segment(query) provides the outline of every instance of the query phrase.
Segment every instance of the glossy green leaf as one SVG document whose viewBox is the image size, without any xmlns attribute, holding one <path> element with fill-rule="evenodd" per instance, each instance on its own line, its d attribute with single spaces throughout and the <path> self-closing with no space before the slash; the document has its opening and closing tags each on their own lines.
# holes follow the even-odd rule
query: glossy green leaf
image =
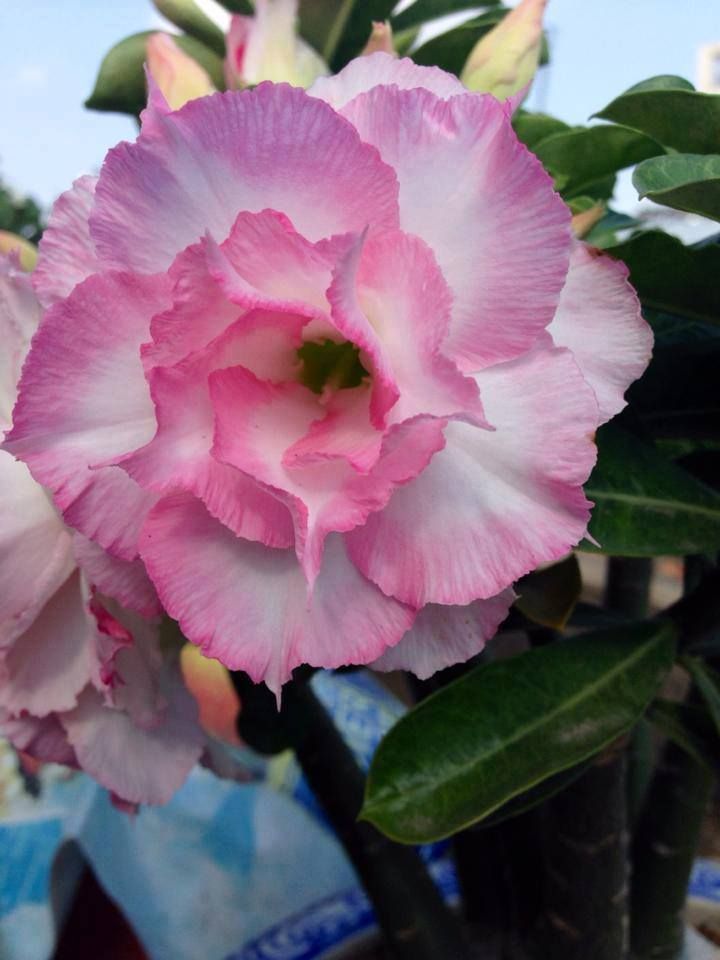
<svg viewBox="0 0 720 960">
<path fill-rule="evenodd" d="M 371 764 L 362 816 L 392 838 L 411 844 L 443 838 L 485 817 L 548 778 L 591 757 L 631 727 L 641 715 L 674 660 L 674 628 L 668 624 L 642 623 L 574 638 L 531 650 L 507 660 L 486 663 L 429 697 L 397 722 L 380 744 Z"/>
<path fill-rule="evenodd" d="M 646 81 L 631 88 L 599 112 L 597 116 L 643 132 L 665 146 L 688 153 L 717 153 L 720 148 L 720 96 L 696 92 L 691 84 L 681 78 L 662 76 Z"/>
<path fill-rule="evenodd" d="M 716 730 L 720 735 L 720 675 L 702 660 L 696 657 L 683 657 L 682 663 L 691 675 L 706 704 L 715 725 Z"/>
<path fill-rule="evenodd" d="M 412 55 L 413 60 L 421 65 L 436 66 L 449 72 L 459 75 L 471 51 L 480 38 L 490 31 L 508 12 L 507 8 L 501 7 L 490 11 L 440 35 L 429 40 L 414 51 Z"/>
<path fill-rule="evenodd" d="M 720 337 L 702 341 L 695 340 L 665 344 L 658 336 L 652 361 L 644 376 L 631 388 L 627 398 L 647 430 L 656 438 L 671 439 L 712 439 L 720 437 L 720 391 L 717 386 L 720 369 Z"/>
<path fill-rule="evenodd" d="M 640 164 L 633 173 L 633 183 L 641 198 L 647 197 L 657 203 L 677 209 L 720 220 L 720 155 L 674 154 L 669 156 L 655 157 Z M 717 142 L 720 148 L 720 134 Z"/>
<path fill-rule="evenodd" d="M 527 618 L 536 623 L 555 629 L 563 629 L 573 611 L 582 590 L 582 581 L 580 569 L 576 556 L 571 554 L 563 560 L 524 576 L 516 585 L 515 590 L 518 596 L 515 605 Z"/>
<path fill-rule="evenodd" d="M 569 125 L 554 117 L 543 113 L 535 113 L 519 110 L 513 117 L 513 126 L 518 137 L 529 149 L 534 150 L 536 146 L 546 138 L 552 135 L 572 130 Z"/>
<path fill-rule="evenodd" d="M 648 158 L 663 153 L 663 148 L 654 140 L 642 134 L 624 127 L 605 124 L 582 128 L 574 128 L 548 136 L 535 145 L 534 151 L 555 180 L 556 188 L 568 199 L 585 193 L 596 197 L 593 187 L 619 171 Z"/>
<path fill-rule="evenodd" d="M 225 38 L 221 29 L 207 17 L 193 0 L 153 0 L 156 7 L 167 19 L 178 27 L 186 34 L 195 38 L 222 57 L 225 53 Z"/>
<path fill-rule="evenodd" d="M 147 98 L 147 90 L 143 66 L 147 59 L 146 48 L 147 39 L 158 31 L 145 31 L 126 38 L 114 46 L 106 55 L 101 64 L 93 92 L 85 104 L 89 109 L 138 115 L 145 106 Z M 223 64 L 221 58 L 193 37 L 182 35 L 173 35 L 173 39 L 183 51 L 195 59 L 209 74 L 213 82 L 219 89 L 223 88 Z"/>
<path fill-rule="evenodd" d="M 682 748 L 699 763 L 712 771 L 716 771 L 720 754 L 720 743 L 712 720 L 705 709 L 691 704 L 679 703 L 663 699 L 658 699 L 652 703 L 648 711 L 648 717 L 664 736 Z"/>
<path fill-rule="evenodd" d="M 448 14 L 469 9 L 477 10 L 478 7 L 489 7 L 497 5 L 501 0 L 486 0 L 480 3 L 469 0 L 415 0 L 415 2 L 400 13 L 393 16 L 391 21 L 394 32 L 414 28 Z"/>
<path fill-rule="evenodd" d="M 585 487 L 586 496 L 595 503 L 589 530 L 604 554 L 627 556 L 685 555 L 720 550 L 720 496 L 674 464 L 666 460 L 655 448 L 611 423 L 602 427 L 598 433 L 598 463 Z M 582 549 L 592 549 L 585 541 Z"/>
<path fill-rule="evenodd" d="M 548 777 L 530 789 L 513 798 L 481 821 L 479 825 L 484 828 L 490 828 L 528 811 L 543 803 L 572 784 L 587 768 L 591 761 L 587 760 L 581 763 Z"/>
<path fill-rule="evenodd" d="M 676 314 L 698 320 L 720 323 L 720 284 L 717 279 L 720 275 L 720 246 L 687 247 L 679 240 L 660 231 L 649 231 L 637 235 L 617 246 L 608 248 L 608 252 L 626 263 L 630 271 L 630 279 L 645 306 L 671 314 Z"/>
</svg>

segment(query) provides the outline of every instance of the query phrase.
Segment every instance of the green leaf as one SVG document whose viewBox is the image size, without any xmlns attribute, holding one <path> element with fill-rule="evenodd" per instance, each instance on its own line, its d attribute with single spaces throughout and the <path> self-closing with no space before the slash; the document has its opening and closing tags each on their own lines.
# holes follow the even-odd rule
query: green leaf
<svg viewBox="0 0 720 960">
<path fill-rule="evenodd" d="M 720 746 L 713 723 L 706 710 L 695 705 L 679 703 L 659 698 L 652 703 L 648 711 L 648 717 L 665 736 L 682 748 L 700 764 L 716 773 Z"/>
<path fill-rule="evenodd" d="M 596 197 L 593 186 L 627 167 L 664 152 L 662 146 L 652 139 L 626 127 L 607 125 L 598 125 L 589 127 L 571 129 L 548 136 L 535 145 L 534 151 L 555 180 L 556 187 L 566 199 L 586 193 Z"/>
<path fill-rule="evenodd" d="M 584 772 L 590 764 L 590 759 L 581 763 L 555 774 L 543 780 L 537 785 L 513 798 L 481 821 L 479 825 L 484 828 L 490 828 L 528 811 L 543 803 L 575 782 Z"/>
<path fill-rule="evenodd" d="M 641 715 L 674 660 L 674 627 L 663 623 L 643 623 L 582 636 L 525 652 L 512 658 L 483 665 L 428 698 L 397 722 L 380 744 L 372 762 L 361 816 L 395 839 L 411 844 L 443 838 L 485 817 L 548 778 L 593 756 L 631 727 Z"/>
<path fill-rule="evenodd" d="M 660 231 L 640 233 L 623 243 L 607 249 L 609 253 L 625 262 L 630 269 L 630 279 L 644 305 L 656 310 L 720 324 L 720 284 L 716 281 L 720 273 L 720 245 L 711 245 L 700 248 L 687 247 L 679 240 Z"/>
<path fill-rule="evenodd" d="M 573 129 L 569 125 L 554 117 L 543 113 L 535 113 L 519 110 L 513 117 L 512 123 L 518 137 L 529 149 L 534 150 L 539 143 L 549 136 Z"/>
<path fill-rule="evenodd" d="M 225 55 L 225 37 L 221 29 L 206 16 L 193 0 L 152 0 L 161 14 L 187 34 L 195 38 L 222 57 Z"/>
<path fill-rule="evenodd" d="M 677 209 L 720 220 L 720 155 L 676 154 L 649 159 L 640 164 L 633 173 L 633 183 L 641 198 L 646 197 L 657 203 Z"/>
<path fill-rule="evenodd" d="M 653 360 L 643 377 L 633 385 L 628 395 L 629 402 L 647 430 L 656 438 L 669 439 L 713 439 L 720 436 L 720 392 L 717 388 L 718 372 L 720 368 L 720 336 L 709 340 L 664 344 L 662 338 L 657 337 Z"/>
<path fill-rule="evenodd" d="M 144 108 L 148 97 L 143 66 L 147 59 L 146 46 L 148 38 L 159 31 L 146 31 L 129 36 L 114 46 L 106 55 L 101 64 L 93 92 L 84 105 L 91 110 L 127 113 L 137 116 Z M 193 37 L 182 35 L 172 35 L 173 39 L 183 51 L 195 59 L 209 74 L 213 83 L 220 89 L 224 88 L 222 59 Z"/>
<path fill-rule="evenodd" d="M 471 51 L 479 39 L 501 21 L 508 11 L 504 6 L 486 13 L 426 42 L 413 52 L 412 57 L 415 62 L 422 65 L 437 66 L 449 72 L 459 75 Z"/>
<path fill-rule="evenodd" d="M 303 0 L 300 7 L 299 22 L 300 33 L 324 58 L 336 72 L 363 49 L 370 35 L 373 21 L 386 21 L 396 3 L 391 0 Z"/>
<path fill-rule="evenodd" d="M 683 78 L 662 76 L 646 81 L 631 88 L 598 113 L 598 117 L 618 123 L 646 134 L 665 146 L 687 153 L 717 153 L 720 148 L 720 96 L 698 92 Z"/>
<path fill-rule="evenodd" d="M 515 605 L 527 618 L 536 623 L 555 629 L 563 629 L 572 613 L 582 591 L 582 580 L 579 564 L 575 555 L 570 553 L 564 560 L 533 572 L 522 578 L 516 585 L 515 589 L 518 596 Z"/>
<path fill-rule="evenodd" d="M 720 675 L 699 658 L 695 657 L 683 657 L 681 662 L 691 675 L 699 691 L 704 699 L 718 734 L 720 734 Z"/>
<path fill-rule="evenodd" d="M 688 473 L 667 460 L 651 445 L 626 432 L 615 424 L 607 424 L 598 433 L 598 463 L 585 487 L 586 496 L 595 503 L 589 528 L 590 535 L 600 544 L 601 552 L 612 555 L 632 556 L 685 555 L 720 550 L 720 496 L 696 480 Z M 593 549 L 585 541 L 582 549 Z"/>
<path fill-rule="evenodd" d="M 609 208 L 604 216 L 590 231 L 583 239 L 590 245 L 604 249 L 616 246 L 618 242 L 618 231 L 628 231 L 638 226 L 638 220 Z"/>
<path fill-rule="evenodd" d="M 469 0 L 416 0 L 413 4 L 392 18 L 391 23 L 395 32 L 417 27 L 425 23 L 439 18 L 449 13 L 472 9 L 475 10 L 479 7 L 490 7 L 498 4 L 501 0 L 486 0 L 480 3 Z"/>
</svg>

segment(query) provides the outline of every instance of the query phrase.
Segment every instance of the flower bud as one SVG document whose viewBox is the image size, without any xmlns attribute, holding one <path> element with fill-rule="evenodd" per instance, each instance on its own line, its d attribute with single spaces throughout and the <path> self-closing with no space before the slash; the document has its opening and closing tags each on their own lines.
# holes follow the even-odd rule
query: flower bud
<svg viewBox="0 0 720 960">
<path fill-rule="evenodd" d="M 169 35 L 155 32 L 147 41 L 147 63 L 149 72 L 170 106 L 172 110 L 178 109 L 190 100 L 215 92 L 215 88 L 207 72 L 195 60 L 180 49 Z"/>
<path fill-rule="evenodd" d="M 316 51 L 297 34 L 297 22 L 298 0 L 256 0 L 254 16 L 234 15 L 227 39 L 227 55 L 225 65 L 226 84 L 230 90 L 257 84 L 263 81 L 286 82 L 298 87 L 308 87 L 319 77 L 329 73 L 328 67 Z"/>
<path fill-rule="evenodd" d="M 365 47 L 359 55 L 363 56 L 379 52 L 383 52 L 395 56 L 397 55 L 393 45 L 393 37 L 392 28 L 388 20 L 384 22 L 373 22 L 371 34 Z"/>
<path fill-rule="evenodd" d="M 37 250 L 35 246 L 24 238 L 20 236 L 4 230 L 0 230 L 0 254 L 7 255 L 14 252 L 20 267 L 23 271 L 29 272 L 33 270 L 37 261 Z"/>
<path fill-rule="evenodd" d="M 493 94 L 498 100 L 506 100 L 523 90 L 532 81 L 539 62 L 542 40 L 542 19 L 547 0 L 523 0 L 495 27 L 480 40 L 470 54 L 459 79 L 471 90 Z"/>
</svg>

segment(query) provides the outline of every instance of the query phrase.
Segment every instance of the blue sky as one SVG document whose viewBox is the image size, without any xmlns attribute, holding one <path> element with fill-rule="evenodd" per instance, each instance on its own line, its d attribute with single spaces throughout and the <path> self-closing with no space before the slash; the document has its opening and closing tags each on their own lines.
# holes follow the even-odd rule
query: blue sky
<svg viewBox="0 0 720 960">
<path fill-rule="evenodd" d="M 0 37 L 3 41 L 0 62 L 0 175 L 20 193 L 31 193 L 47 205 L 80 174 L 97 170 L 107 149 L 119 140 L 135 136 L 134 123 L 123 116 L 88 112 L 81 105 L 90 92 L 101 55 L 117 40 L 130 33 L 162 24 L 150 0 L 121 0 L 115 3 L 100 3 L 93 0 L 0 0 Z M 544 109 L 572 123 L 581 123 L 631 84 L 658 73 L 677 73 L 694 80 L 697 49 L 701 43 L 720 40 L 720 0 L 574 0 L 550 0 L 547 17 L 552 49 L 552 66 L 543 72 L 528 106 L 534 109 Z M 622 193 L 625 207 L 633 202 L 632 191 L 625 182 Z"/>
</svg>

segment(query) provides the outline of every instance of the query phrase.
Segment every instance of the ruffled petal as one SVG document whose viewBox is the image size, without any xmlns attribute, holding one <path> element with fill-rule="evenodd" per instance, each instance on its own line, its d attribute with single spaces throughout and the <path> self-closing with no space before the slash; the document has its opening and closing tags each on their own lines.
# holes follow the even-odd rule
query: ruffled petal
<svg viewBox="0 0 720 960">
<path fill-rule="evenodd" d="M 514 592 L 509 589 L 494 597 L 472 603 L 466 606 L 447 606 L 436 604 L 429 604 L 419 611 L 414 624 L 397 645 L 389 649 L 371 665 L 373 669 L 383 671 L 409 670 L 421 679 L 426 679 L 438 671 L 466 661 L 481 651 L 506 617 L 515 598 Z"/>
<path fill-rule="evenodd" d="M 15 714 L 25 711 L 39 717 L 74 707 L 79 694 L 92 677 L 95 664 L 94 623 L 88 613 L 79 573 L 74 573 L 44 606 L 28 629 L 4 652 L 0 661 L 0 706 Z"/>
<path fill-rule="evenodd" d="M 401 90 L 426 89 L 442 100 L 468 92 L 456 77 L 438 68 L 417 65 L 409 58 L 399 59 L 387 53 L 377 52 L 350 61 L 339 73 L 333 76 L 320 78 L 309 89 L 310 94 L 327 102 L 338 111 L 357 96 L 381 85 L 391 85 Z"/>
<path fill-rule="evenodd" d="M 76 709 L 61 715 L 61 722 L 81 768 L 124 801 L 129 803 L 166 804 L 183 783 L 203 752 L 204 740 L 197 723 L 197 709 L 194 701 L 183 685 L 178 670 L 168 671 L 162 681 L 167 700 L 166 712 L 156 727 L 148 730 L 137 726 L 125 711 L 104 705 L 102 695 L 90 687 L 83 692 Z"/>
<path fill-rule="evenodd" d="M 41 312 L 30 282 L 30 276 L 19 269 L 15 256 L 0 255 L 0 342 L 2 346 L 0 353 L 0 434 L 10 426 L 20 372 L 33 335 L 39 323 Z"/>
<path fill-rule="evenodd" d="M 467 604 L 476 599 L 493 597 L 540 563 L 559 559 L 584 536 L 590 511 L 582 489 L 595 461 L 594 431 L 597 421 L 597 405 L 570 352 L 543 344 L 521 359 L 485 370 L 478 377 L 487 416 L 496 429 L 492 432 L 454 421 L 445 430 L 447 445 L 415 480 L 396 491 L 383 511 L 370 515 L 363 526 L 346 535 L 350 556 L 362 572 L 388 594 L 420 608 L 427 603 Z"/>
<path fill-rule="evenodd" d="M 101 269 L 89 231 L 88 221 L 93 206 L 96 177 L 86 175 L 77 179 L 71 188 L 60 196 L 55 203 L 40 243 L 38 264 L 33 274 L 33 285 L 41 303 L 46 307 L 66 297 L 77 284 Z"/>
<path fill-rule="evenodd" d="M 160 493 L 175 489 L 188 490 L 203 500 L 211 513 L 240 535 L 272 546 L 287 547 L 293 544 L 292 524 L 286 507 L 249 477 L 230 466 L 218 462 L 211 454 L 214 425 L 214 413 L 210 395 L 209 379 L 214 370 L 232 367 L 242 361 L 253 365 L 258 373 L 284 378 L 298 366 L 296 353 L 305 319 L 291 315 L 252 311 L 232 325 L 205 349 L 193 354 L 172 367 L 154 367 L 148 375 L 157 418 L 157 432 L 149 444 L 116 461 L 142 487 Z"/>
<path fill-rule="evenodd" d="M 55 713 L 41 718 L 28 715 L 12 717 L 0 708 L 0 734 L 8 739 L 16 749 L 43 763 L 55 763 L 76 768 L 77 762 L 74 751 L 68 742 L 66 733 Z"/>
<path fill-rule="evenodd" d="M 213 455 L 218 459 L 248 474 L 285 502 L 293 517 L 296 551 L 309 582 L 313 582 L 321 564 L 324 539 L 332 531 L 347 531 L 364 522 L 369 513 L 385 506 L 396 486 L 407 482 L 425 468 L 431 457 L 444 445 L 442 420 L 410 421 L 392 428 L 384 437 L 377 461 L 370 472 L 361 476 L 347 460 L 317 457 L 314 463 L 303 458 L 291 468 L 285 458 L 286 451 L 291 463 L 298 439 L 306 437 L 322 410 L 318 397 L 297 383 L 274 384 L 260 380 L 242 366 L 214 372 L 210 379 L 216 425 Z M 342 423 L 338 421 L 337 430 L 342 431 Z"/>
<path fill-rule="evenodd" d="M 340 537 L 328 538 L 325 560 L 311 597 L 293 551 L 273 549 L 238 538 L 210 516 L 199 501 L 180 495 L 162 500 L 150 515 L 143 538 L 142 555 L 167 611 L 180 623 L 184 634 L 207 655 L 218 659 L 230 669 L 244 669 L 255 682 L 265 681 L 276 693 L 295 667 L 303 663 L 326 667 L 375 660 L 386 647 L 396 643 L 411 625 L 416 612 L 385 595 L 363 578 L 348 560 Z"/>
<path fill-rule="evenodd" d="M 24 367 L 13 427 L 4 446 L 27 463 L 36 479 L 50 489 L 67 522 L 111 552 L 127 560 L 135 558 L 137 528 L 154 497 L 139 488 L 122 470 L 113 466 L 93 469 L 96 465 L 141 446 L 151 438 L 155 429 L 154 411 L 140 357 L 140 344 L 148 338 L 150 317 L 167 305 L 167 278 L 143 278 L 116 274 L 93 276 L 48 311 Z"/>
<path fill-rule="evenodd" d="M 179 251 L 200 239 L 208 229 L 215 238 L 226 238 L 239 211 L 257 212 L 270 207 L 286 214 L 302 234 L 312 240 L 340 233 L 361 231 L 369 222 L 382 226 L 397 226 L 397 182 L 393 171 L 380 160 L 376 150 L 361 141 L 354 129 L 328 106 L 300 90 L 284 85 L 262 84 L 251 91 L 218 94 L 189 102 L 179 111 L 165 115 L 157 114 L 135 142 L 121 144 L 109 152 L 100 174 L 90 229 L 99 253 L 108 266 L 151 273 L 166 269 Z"/>
<path fill-rule="evenodd" d="M 420 236 L 432 249 L 454 297 L 452 323 L 442 351 L 464 370 L 476 370 L 522 355 L 552 319 L 567 272 L 571 239 L 569 210 L 552 188 L 552 182 L 537 159 L 518 141 L 505 109 L 493 97 L 467 94 L 444 102 L 424 90 L 403 91 L 382 86 L 354 99 L 343 111 L 366 141 L 377 146 L 384 160 L 394 168 L 400 182 L 400 226 L 404 231 Z"/>
<path fill-rule="evenodd" d="M 631 383 L 642 375 L 650 360 L 653 344 L 652 330 L 643 318 L 637 294 L 628 280 L 628 269 L 624 264 L 581 242 L 575 242 L 569 271 L 556 314 L 548 330 L 556 344 L 571 350 L 585 378 L 594 390 L 599 405 L 600 423 L 605 423 L 625 407 L 624 393 Z"/>
<path fill-rule="evenodd" d="M 162 611 L 156 592 L 139 557 L 132 561 L 125 561 L 112 556 L 95 543 L 81 535 L 76 533 L 73 538 L 74 553 L 78 564 L 91 585 L 103 594 L 113 598 L 124 606 L 144 616 L 151 617 L 159 615 Z"/>
<path fill-rule="evenodd" d="M 10 454 L 0 451 L 0 596 L 0 648 L 9 644 L 27 628 L 43 606 L 68 578 L 75 565 L 71 537 L 44 489 L 34 480 L 25 464 L 15 461 Z"/>
</svg>

